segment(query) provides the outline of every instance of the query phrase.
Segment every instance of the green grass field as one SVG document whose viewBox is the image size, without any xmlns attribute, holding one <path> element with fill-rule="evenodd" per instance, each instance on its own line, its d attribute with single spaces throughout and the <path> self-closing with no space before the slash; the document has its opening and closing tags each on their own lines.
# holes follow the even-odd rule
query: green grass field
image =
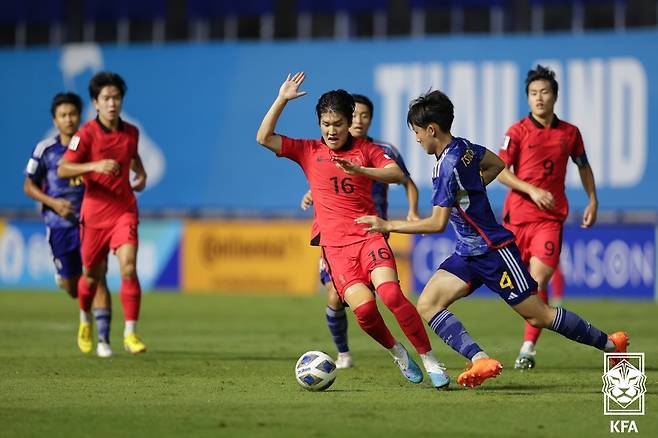
<svg viewBox="0 0 658 438">
<path fill-rule="evenodd" d="M 202 436 L 325 437 L 498 436 L 502 437 L 609 436 L 610 418 L 603 415 L 602 354 L 594 349 L 569 342 L 553 332 L 542 334 L 537 370 L 521 373 L 512 368 L 522 332 L 522 321 L 499 300 L 474 298 L 461 302 L 452 309 L 484 348 L 506 366 L 501 376 L 474 390 L 453 386 L 451 391 L 436 391 L 426 383 L 417 386 L 405 382 L 386 352 L 359 330 L 350 314 L 350 342 L 358 367 L 340 372 L 334 385 L 324 393 L 304 392 L 294 380 L 293 369 L 296 359 L 306 350 L 319 349 L 335 354 L 323 319 L 324 298 L 210 295 L 146 294 L 143 300 L 140 332 L 150 351 L 135 358 L 120 350 L 123 325 L 119 303 L 116 295 L 112 343 L 116 353 L 110 360 L 79 354 L 75 343 L 77 306 L 62 293 L 0 293 L 0 436 Z M 646 416 L 615 418 L 635 420 L 641 435 L 658 437 L 658 333 L 655 303 L 577 301 L 566 304 L 604 330 L 626 329 L 631 334 L 631 351 L 645 352 L 647 381 Z M 454 381 L 466 362 L 432 333 L 434 351 L 445 362 Z M 397 338 L 403 337 L 387 311 L 383 311 Z"/>
</svg>

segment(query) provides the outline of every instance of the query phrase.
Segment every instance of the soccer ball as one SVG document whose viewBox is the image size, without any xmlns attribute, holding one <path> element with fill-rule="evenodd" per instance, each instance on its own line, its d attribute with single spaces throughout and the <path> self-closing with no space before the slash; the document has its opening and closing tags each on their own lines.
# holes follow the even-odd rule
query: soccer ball
<svg viewBox="0 0 658 438">
<path fill-rule="evenodd" d="M 295 366 L 295 376 L 297 381 L 304 389 L 312 391 L 321 391 L 330 387 L 336 379 L 336 366 L 334 360 L 326 353 L 319 351 L 308 351 L 299 358 Z"/>
</svg>

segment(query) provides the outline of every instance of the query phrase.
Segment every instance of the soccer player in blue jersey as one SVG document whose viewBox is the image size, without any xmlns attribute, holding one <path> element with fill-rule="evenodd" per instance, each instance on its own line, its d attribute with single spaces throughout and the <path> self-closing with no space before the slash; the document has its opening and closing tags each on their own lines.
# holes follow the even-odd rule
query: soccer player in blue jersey
<svg viewBox="0 0 658 438">
<path fill-rule="evenodd" d="M 481 385 L 486 379 L 497 376 L 503 370 L 500 362 L 489 357 L 471 337 L 459 320 L 447 309 L 454 302 L 468 295 L 483 284 L 501 296 L 514 310 L 535 327 L 547 328 L 577 342 L 593 346 L 601 350 L 625 352 L 627 347 L 627 336 L 609 336 L 574 313 L 562 308 L 552 308 L 536 295 L 537 285 L 525 267 L 514 239 L 514 235 L 496 221 L 488 199 L 485 186 L 496 178 L 505 166 L 504 162 L 491 151 L 464 138 L 453 137 L 450 131 L 454 115 L 454 106 L 445 94 L 439 91 L 433 91 L 411 102 L 406 121 L 416 135 L 416 139 L 427 153 L 435 156 L 437 160 L 432 176 L 433 190 L 432 200 L 434 205 L 431 216 L 417 221 L 389 221 L 373 216 L 360 217 L 356 222 L 368 225 L 370 231 L 407 233 L 413 234 L 442 232 L 450 221 L 457 235 L 456 251 L 443 262 L 426 285 L 417 303 L 418 311 L 434 332 L 456 351 L 471 361 L 470 367 L 458 376 L 458 384 L 471 387 Z"/>
<path fill-rule="evenodd" d="M 352 94 L 355 103 L 355 107 L 349 132 L 354 138 L 364 138 L 380 147 L 386 155 L 392 158 L 404 173 L 405 178 L 400 184 L 404 185 L 408 202 L 407 220 L 416 220 L 420 218 L 418 212 L 418 191 L 417 187 L 411 178 L 400 152 L 392 145 L 372 138 L 368 135 L 374 111 L 374 105 L 368 97 L 360 94 Z M 327 292 L 326 322 L 338 351 L 336 362 L 336 367 L 340 369 L 348 368 L 353 366 L 353 359 L 349 349 L 347 332 L 348 324 L 344 306 L 333 284 L 325 263 L 324 259 L 320 258 L 320 280 Z M 388 184 L 373 181 L 372 196 L 378 216 L 387 219 L 388 215 Z M 304 211 L 313 205 L 313 201 L 310 189 L 302 198 L 301 207 Z"/>
<path fill-rule="evenodd" d="M 73 136 L 79 128 L 82 103 L 80 97 L 73 93 L 59 93 L 53 97 L 51 108 L 52 121 L 59 132 L 57 136 L 45 139 L 37 144 L 27 165 L 25 173 L 24 191 L 28 196 L 42 204 L 42 215 L 47 228 L 47 234 L 57 272 L 56 277 L 57 284 L 73 298 L 78 298 L 78 288 L 88 287 L 82 274 L 79 228 L 80 209 L 84 190 L 81 178 L 61 178 L 57 176 L 57 167 Z M 94 314 L 98 329 L 97 356 L 102 357 L 110 357 L 112 353 L 109 342 L 111 315 L 111 300 L 104 280 L 100 285 L 94 303 Z"/>
</svg>

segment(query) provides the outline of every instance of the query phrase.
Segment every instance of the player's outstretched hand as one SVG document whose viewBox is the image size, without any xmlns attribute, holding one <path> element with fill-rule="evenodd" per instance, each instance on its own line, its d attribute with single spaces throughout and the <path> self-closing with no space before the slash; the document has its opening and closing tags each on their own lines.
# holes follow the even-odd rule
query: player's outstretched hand
<svg viewBox="0 0 658 438">
<path fill-rule="evenodd" d="M 299 72 L 292 76 L 289 74 L 284 82 L 281 86 L 279 92 L 279 97 L 287 101 L 289 101 L 307 94 L 305 91 L 299 91 L 299 88 L 305 78 L 305 72 Z"/>
<path fill-rule="evenodd" d="M 336 166 L 342 169 L 346 173 L 352 175 L 360 174 L 359 173 L 360 168 L 361 170 L 361 166 L 346 159 L 335 156 L 332 156 L 331 160 L 336 163 Z"/>
<path fill-rule="evenodd" d="M 95 171 L 99 173 L 116 176 L 120 175 L 120 167 L 119 163 L 115 160 L 111 159 L 104 159 L 95 162 Z"/>
<path fill-rule="evenodd" d="M 366 231 L 373 232 L 381 232 L 383 233 L 388 232 L 387 228 L 388 222 L 376 216 L 363 216 L 355 219 L 355 223 L 369 225 Z"/>
<path fill-rule="evenodd" d="M 303 195 L 300 206 L 302 210 L 306 210 L 313 205 L 313 200 L 312 195 L 310 190 Z"/>
<path fill-rule="evenodd" d="M 553 210 L 555 207 L 555 201 L 553 195 L 549 192 L 545 190 L 535 187 L 529 194 L 534 203 L 542 210 Z"/>
<path fill-rule="evenodd" d="M 73 206 L 70 201 L 62 198 L 56 198 L 51 206 L 52 209 L 60 216 L 64 218 L 68 218 L 70 216 L 74 214 L 74 210 Z"/>
</svg>

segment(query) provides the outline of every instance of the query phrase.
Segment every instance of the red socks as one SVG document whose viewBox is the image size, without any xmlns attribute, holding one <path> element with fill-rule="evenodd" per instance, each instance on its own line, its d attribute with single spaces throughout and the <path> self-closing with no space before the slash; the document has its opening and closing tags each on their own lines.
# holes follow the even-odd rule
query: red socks
<svg viewBox="0 0 658 438">
<path fill-rule="evenodd" d="M 121 283 L 120 292 L 120 298 L 124 312 L 124 317 L 126 321 L 134 321 L 138 320 L 140 308 L 141 296 L 141 288 L 137 277 L 127 278 L 123 278 Z"/>
<path fill-rule="evenodd" d="M 524 341 L 528 341 L 536 343 L 541 333 L 542 329 L 534 327 L 527 322 L 525 322 L 525 328 Z M 548 293 L 544 290 L 538 290 L 538 295 L 543 302 L 548 303 Z"/>
<path fill-rule="evenodd" d="M 96 291 L 96 285 L 92 288 L 87 281 L 84 274 L 80 276 L 78 282 L 77 289 L 79 305 L 80 309 L 88 313 L 91 309 L 94 298 Z"/>
<path fill-rule="evenodd" d="M 424 354 L 431 350 L 431 345 L 422 320 L 416 309 L 403 294 L 398 281 L 390 281 L 380 284 L 377 288 L 377 293 L 383 302 L 393 313 L 406 336 L 419 354 Z"/>
<path fill-rule="evenodd" d="M 397 343 L 390 332 L 377 308 L 376 302 L 373 300 L 360 305 L 353 310 L 359 325 L 362 329 L 365 332 L 386 349 L 392 348 Z"/>
</svg>

